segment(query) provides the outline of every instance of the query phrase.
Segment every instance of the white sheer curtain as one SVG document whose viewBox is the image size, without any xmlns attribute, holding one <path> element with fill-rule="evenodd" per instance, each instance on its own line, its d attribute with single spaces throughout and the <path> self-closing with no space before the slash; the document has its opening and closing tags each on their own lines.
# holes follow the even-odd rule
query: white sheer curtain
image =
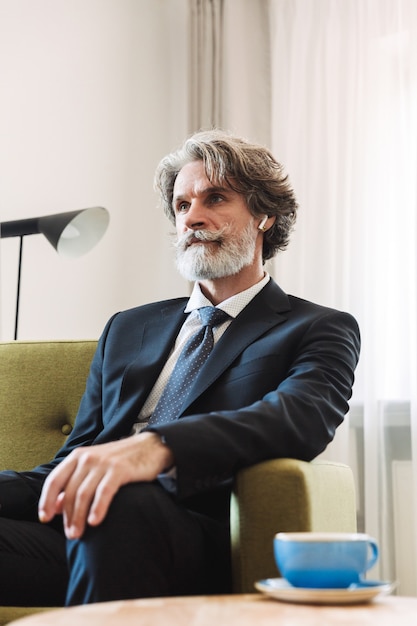
<svg viewBox="0 0 417 626">
<path fill-rule="evenodd" d="M 351 312 L 358 318 L 362 334 L 362 351 L 349 418 L 325 455 L 350 463 L 357 478 L 359 527 L 379 538 L 382 556 L 373 576 L 399 581 L 399 594 L 417 595 L 416 567 L 417 553 L 417 483 L 416 479 L 417 431 L 417 2 L 413 0 L 270 0 L 270 30 L 272 50 L 272 148 L 277 157 L 285 164 L 301 204 L 297 228 L 289 249 L 275 261 L 275 277 L 288 292 Z"/>
</svg>

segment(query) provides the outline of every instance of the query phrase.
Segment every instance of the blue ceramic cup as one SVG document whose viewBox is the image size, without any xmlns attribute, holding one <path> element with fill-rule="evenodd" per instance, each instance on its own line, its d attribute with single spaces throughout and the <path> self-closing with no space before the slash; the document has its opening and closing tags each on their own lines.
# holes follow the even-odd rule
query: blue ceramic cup
<svg viewBox="0 0 417 626">
<path fill-rule="evenodd" d="M 355 533 L 332 533 L 300 532 L 298 533 L 277 533 L 274 538 L 274 554 L 276 563 L 281 574 L 289 583 L 296 587 L 313 588 L 346 588 L 355 583 L 360 583 L 366 572 L 374 565 L 378 558 L 378 547 L 376 541 L 371 537 L 365 534 Z"/>
</svg>

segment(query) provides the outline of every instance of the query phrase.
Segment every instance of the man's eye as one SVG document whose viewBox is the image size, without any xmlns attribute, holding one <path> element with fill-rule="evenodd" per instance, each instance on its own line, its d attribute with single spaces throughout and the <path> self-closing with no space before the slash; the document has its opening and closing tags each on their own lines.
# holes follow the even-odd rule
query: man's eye
<svg viewBox="0 0 417 626">
<path fill-rule="evenodd" d="M 182 202 L 177 205 L 177 212 L 183 212 L 187 210 L 188 208 L 188 203 L 184 202 Z"/>
<path fill-rule="evenodd" d="M 218 194 L 212 194 L 209 199 L 209 202 L 213 204 L 219 203 L 220 202 L 224 199 L 222 195 Z"/>
</svg>

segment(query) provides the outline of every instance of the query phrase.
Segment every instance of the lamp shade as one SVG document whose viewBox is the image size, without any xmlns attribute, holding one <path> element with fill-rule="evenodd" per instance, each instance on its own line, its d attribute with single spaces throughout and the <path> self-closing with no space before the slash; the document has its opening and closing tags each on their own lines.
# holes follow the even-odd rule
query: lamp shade
<svg viewBox="0 0 417 626">
<path fill-rule="evenodd" d="M 1 237 L 12 237 L 36 234 L 43 234 L 60 255 L 72 258 L 79 257 L 92 249 L 103 236 L 109 223 L 109 213 L 104 207 L 92 207 L 84 209 L 41 217 L 18 220 L 1 223 Z"/>
</svg>

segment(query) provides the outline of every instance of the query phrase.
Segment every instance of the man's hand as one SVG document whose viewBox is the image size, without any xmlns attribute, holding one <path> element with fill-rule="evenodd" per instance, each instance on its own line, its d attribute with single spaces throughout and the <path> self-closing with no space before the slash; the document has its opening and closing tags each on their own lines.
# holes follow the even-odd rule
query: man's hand
<svg viewBox="0 0 417 626">
<path fill-rule="evenodd" d="M 76 449 L 52 471 L 45 481 L 39 503 L 39 518 L 41 522 L 48 522 L 57 514 L 63 514 L 65 534 L 70 539 L 81 538 L 87 524 L 94 526 L 99 525 L 105 517 L 111 502 L 120 487 L 128 483 L 139 481 L 152 481 L 162 472 L 174 463 L 172 451 L 163 444 L 159 435 L 153 432 L 145 432 L 138 435 L 110 443 Z"/>
</svg>

